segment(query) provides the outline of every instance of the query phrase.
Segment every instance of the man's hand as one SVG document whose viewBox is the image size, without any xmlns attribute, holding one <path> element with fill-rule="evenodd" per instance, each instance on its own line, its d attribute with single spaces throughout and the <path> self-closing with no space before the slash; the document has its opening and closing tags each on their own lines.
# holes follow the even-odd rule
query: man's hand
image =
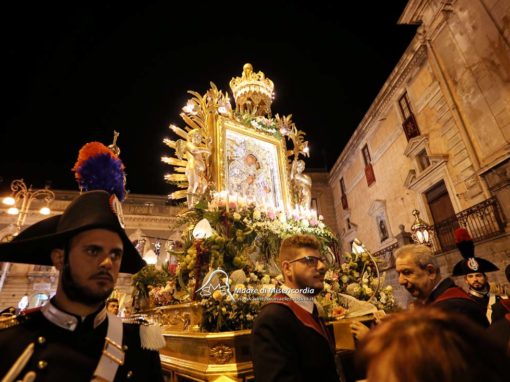
<svg viewBox="0 0 510 382">
<path fill-rule="evenodd" d="M 361 341 L 368 333 L 370 329 L 362 323 L 358 321 L 354 321 L 350 325 L 351 332 L 358 341 Z"/>
</svg>

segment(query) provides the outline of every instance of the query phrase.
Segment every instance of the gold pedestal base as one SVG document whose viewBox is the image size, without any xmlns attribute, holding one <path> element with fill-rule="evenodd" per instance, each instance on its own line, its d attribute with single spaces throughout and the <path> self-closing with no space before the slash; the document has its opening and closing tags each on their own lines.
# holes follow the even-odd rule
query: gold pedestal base
<svg viewBox="0 0 510 382">
<path fill-rule="evenodd" d="M 198 381 L 233 381 L 246 382 L 254 380 L 250 349 L 251 330 L 246 330 L 241 331 L 216 333 L 170 332 L 164 332 L 166 346 L 160 352 L 163 370 L 171 382 Z"/>
</svg>

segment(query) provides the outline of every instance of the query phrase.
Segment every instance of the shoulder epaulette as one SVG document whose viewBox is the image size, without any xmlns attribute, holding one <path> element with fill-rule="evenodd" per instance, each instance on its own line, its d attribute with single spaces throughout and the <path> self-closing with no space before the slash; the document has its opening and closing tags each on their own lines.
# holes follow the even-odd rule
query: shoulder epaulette
<svg viewBox="0 0 510 382">
<path fill-rule="evenodd" d="M 6 316 L 0 317 L 0 330 L 15 326 L 20 324 L 19 316 L 13 316 Z"/>
</svg>

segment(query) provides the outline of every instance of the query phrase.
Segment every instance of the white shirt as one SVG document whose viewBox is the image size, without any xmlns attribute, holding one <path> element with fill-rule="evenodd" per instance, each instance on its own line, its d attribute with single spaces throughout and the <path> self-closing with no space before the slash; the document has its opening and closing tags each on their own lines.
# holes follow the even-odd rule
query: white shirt
<svg viewBox="0 0 510 382">
<path fill-rule="evenodd" d="M 282 284 L 280 288 L 292 301 L 311 314 L 313 313 L 314 305 L 315 305 L 314 301 L 314 297 L 305 295 L 300 293 L 297 293 L 295 289 L 291 288 L 284 284 Z"/>
</svg>

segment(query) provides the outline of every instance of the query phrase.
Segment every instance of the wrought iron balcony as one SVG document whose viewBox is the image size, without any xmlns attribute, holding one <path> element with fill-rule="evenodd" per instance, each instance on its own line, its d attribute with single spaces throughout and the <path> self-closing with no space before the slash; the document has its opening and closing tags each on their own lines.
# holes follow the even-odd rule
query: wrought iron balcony
<svg viewBox="0 0 510 382">
<path fill-rule="evenodd" d="M 505 221 L 498 201 L 495 196 L 486 200 L 456 214 L 456 215 L 437 223 L 432 227 L 434 232 L 434 245 L 436 253 L 445 252 L 456 248 L 454 230 L 460 227 L 464 227 L 469 231 L 474 242 L 482 241 L 499 235 L 505 232 Z"/>
</svg>

